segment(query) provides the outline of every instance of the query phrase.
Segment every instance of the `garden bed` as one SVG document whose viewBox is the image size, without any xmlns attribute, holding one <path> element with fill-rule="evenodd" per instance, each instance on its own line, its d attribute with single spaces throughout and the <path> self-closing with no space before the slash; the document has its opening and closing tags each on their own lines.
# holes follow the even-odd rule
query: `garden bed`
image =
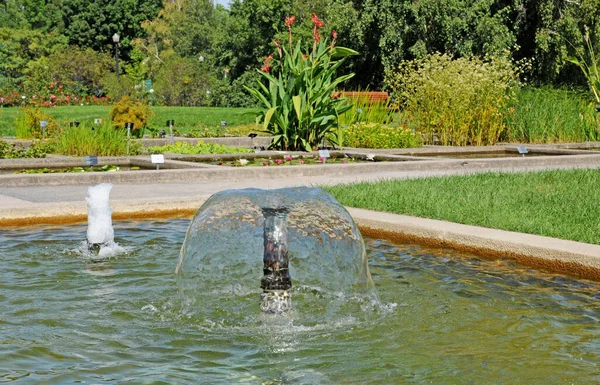
<svg viewBox="0 0 600 385">
<path fill-rule="evenodd" d="M 525 148 L 526 152 L 521 151 L 516 147 L 497 147 L 485 149 L 481 147 L 471 148 L 466 147 L 459 150 L 455 148 L 442 148 L 433 150 L 428 148 L 418 151 L 407 152 L 405 151 L 394 153 L 398 155 L 439 158 L 462 159 L 508 158 L 521 157 L 559 156 L 574 155 L 581 155 L 589 152 L 579 150 L 540 148 Z"/>
<path fill-rule="evenodd" d="M 170 159 L 186 162 L 192 162 L 215 166 L 244 167 L 285 166 L 297 166 L 339 164 L 351 164 L 381 162 L 393 162 L 416 161 L 415 157 L 400 156 L 385 154 L 375 154 L 359 152 L 333 151 L 329 151 L 329 157 L 325 158 L 318 152 L 288 152 L 266 151 L 261 151 L 247 154 L 193 155 L 167 154 Z"/>
</svg>

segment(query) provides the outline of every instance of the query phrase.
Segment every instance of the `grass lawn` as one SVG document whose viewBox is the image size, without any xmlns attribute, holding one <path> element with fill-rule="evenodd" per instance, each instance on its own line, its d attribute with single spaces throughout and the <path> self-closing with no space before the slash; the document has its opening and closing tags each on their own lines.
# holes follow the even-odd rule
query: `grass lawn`
<svg viewBox="0 0 600 385">
<path fill-rule="evenodd" d="M 166 121 L 170 119 L 175 120 L 175 129 L 182 134 L 195 130 L 209 129 L 217 134 L 222 131 L 221 121 L 226 121 L 229 126 L 237 126 L 253 124 L 255 120 L 253 113 L 257 109 L 241 108 L 199 107 L 165 107 L 157 106 L 151 108 L 155 115 L 150 122 L 150 128 L 165 129 Z M 111 106 L 63 106 L 59 107 L 42 109 L 52 116 L 66 127 L 70 121 L 79 121 L 91 125 L 96 118 L 108 119 Z M 14 122 L 20 108 L 0 108 L 0 136 L 15 136 Z"/>
<path fill-rule="evenodd" d="M 344 204 L 348 206 L 448 221 L 465 224 L 547 236 L 595 244 L 600 244 L 600 170 L 559 170 L 553 171 L 522 173 L 489 173 L 466 176 L 453 176 L 406 180 L 385 181 L 323 187 Z"/>
</svg>

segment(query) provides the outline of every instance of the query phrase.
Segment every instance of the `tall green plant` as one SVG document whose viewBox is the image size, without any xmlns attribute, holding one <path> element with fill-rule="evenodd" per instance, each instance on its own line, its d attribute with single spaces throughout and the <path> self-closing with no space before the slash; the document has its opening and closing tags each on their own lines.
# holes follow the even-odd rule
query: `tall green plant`
<svg viewBox="0 0 600 385">
<path fill-rule="evenodd" d="M 260 89 L 245 87 L 265 108 L 257 115 L 257 123 L 262 123 L 265 130 L 274 137 L 270 148 L 285 150 L 302 150 L 309 151 L 317 148 L 338 123 L 338 117 L 352 107 L 346 99 L 340 97 L 336 89 L 339 84 L 351 78 L 355 74 L 349 74 L 336 77 L 336 71 L 341 65 L 346 57 L 357 54 L 356 51 L 335 45 L 337 33 L 333 32 L 333 38 L 330 44 L 320 38 L 319 29 L 325 24 L 313 13 L 313 45 L 311 53 L 304 53 L 299 42 L 294 47 L 291 26 L 296 18 L 293 16 L 287 18 L 289 44 L 287 49 L 277 42 L 278 61 L 271 55 L 265 59 L 265 63 L 260 72 L 267 84 L 259 83 Z"/>
<path fill-rule="evenodd" d="M 596 58 L 594 50 L 591 42 L 588 28 L 585 25 L 585 32 L 584 39 L 589 57 L 589 61 L 585 59 L 585 54 L 581 53 L 578 58 L 569 58 L 567 60 L 579 66 L 588 81 L 589 86 L 595 98 L 596 103 L 600 104 L 600 58 Z"/>
<path fill-rule="evenodd" d="M 116 156 L 140 153 L 139 143 L 132 143 L 128 151 L 126 135 L 124 129 L 115 129 L 109 122 L 97 127 L 93 130 L 83 124 L 77 127 L 71 127 L 65 130 L 57 140 L 55 146 L 56 153 L 65 155 L 76 156 L 98 155 L 99 156 Z"/>
</svg>

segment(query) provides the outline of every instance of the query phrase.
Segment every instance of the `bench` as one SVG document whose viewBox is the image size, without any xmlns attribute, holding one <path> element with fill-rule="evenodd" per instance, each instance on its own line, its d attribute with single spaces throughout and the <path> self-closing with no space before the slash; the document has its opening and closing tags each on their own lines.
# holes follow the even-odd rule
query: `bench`
<svg viewBox="0 0 600 385">
<path fill-rule="evenodd" d="M 375 104 L 383 104 L 387 103 L 389 96 L 388 92 L 378 91 L 343 91 L 341 96 L 354 100 L 368 100 L 368 102 Z"/>
</svg>

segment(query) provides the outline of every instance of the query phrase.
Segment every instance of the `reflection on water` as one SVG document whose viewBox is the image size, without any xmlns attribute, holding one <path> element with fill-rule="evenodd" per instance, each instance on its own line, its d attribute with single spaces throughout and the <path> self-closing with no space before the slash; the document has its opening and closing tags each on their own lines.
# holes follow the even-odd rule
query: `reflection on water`
<svg viewBox="0 0 600 385">
<path fill-rule="evenodd" d="M 414 245 L 395 245 L 379 240 L 367 240 L 371 271 L 381 300 L 394 310 L 386 311 L 298 284 L 294 293 L 296 309 L 282 317 L 265 315 L 256 307 L 256 292 L 245 292 L 233 283 L 197 298 L 187 298 L 179 294 L 173 271 L 188 222 L 183 220 L 151 222 L 124 222 L 115 224 L 116 241 L 130 249 L 128 253 L 98 264 L 81 257 L 76 250 L 85 233 L 85 226 L 4 230 L 0 234 L 0 382 L 31 383 L 218 383 L 282 384 L 497 383 L 589 384 L 599 382 L 600 344 L 598 325 L 600 314 L 598 283 L 537 272 L 505 262 L 482 260 L 452 252 L 428 250 Z"/>
</svg>

